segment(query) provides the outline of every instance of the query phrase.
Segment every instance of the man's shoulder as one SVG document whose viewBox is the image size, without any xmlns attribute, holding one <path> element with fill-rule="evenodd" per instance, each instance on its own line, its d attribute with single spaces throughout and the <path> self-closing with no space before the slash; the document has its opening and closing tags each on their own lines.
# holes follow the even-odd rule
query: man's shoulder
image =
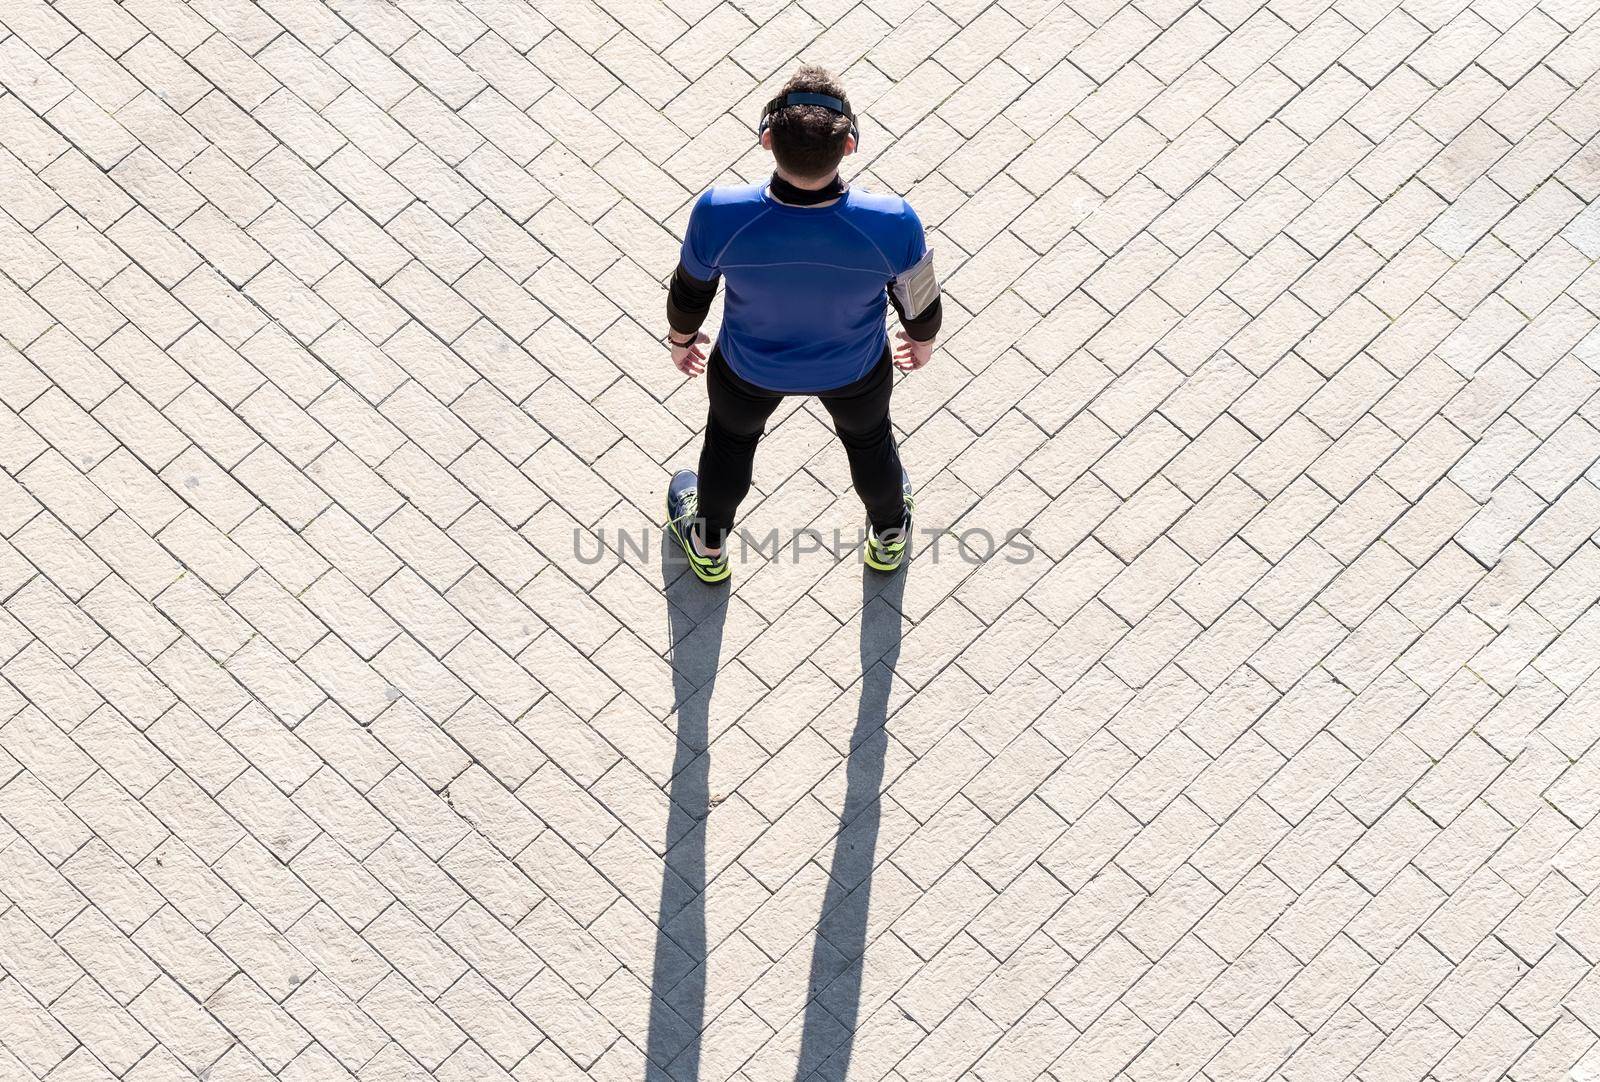
<svg viewBox="0 0 1600 1082">
<path fill-rule="evenodd" d="M 697 198 L 697 204 L 709 208 L 744 206 L 760 206 L 764 183 L 715 185 L 708 188 Z"/>
<path fill-rule="evenodd" d="M 897 219 L 907 217 L 911 212 L 909 202 L 898 194 L 875 192 L 852 185 L 851 190 L 852 196 L 851 205 L 869 213 Z"/>
<path fill-rule="evenodd" d="M 704 190 L 695 200 L 691 208 L 691 227 L 705 237 L 725 237 L 740 228 L 763 209 L 759 185 L 715 185 Z"/>
<path fill-rule="evenodd" d="M 850 209 L 852 220 L 881 244 L 898 246 L 910 242 L 922 232 L 920 220 L 908 201 L 898 194 L 873 192 L 853 186 L 850 190 Z"/>
</svg>

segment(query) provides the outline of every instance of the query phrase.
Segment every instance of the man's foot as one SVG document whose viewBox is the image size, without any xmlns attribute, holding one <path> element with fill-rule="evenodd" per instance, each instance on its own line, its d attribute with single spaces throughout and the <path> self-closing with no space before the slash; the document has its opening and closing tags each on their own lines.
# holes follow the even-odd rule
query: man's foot
<svg viewBox="0 0 1600 1082">
<path fill-rule="evenodd" d="M 691 470 L 680 470 L 671 479 L 666 498 L 667 528 L 684 550 L 690 568 L 701 581 L 709 583 L 721 582 L 730 576 L 731 570 L 725 551 L 713 556 L 705 554 L 693 535 L 698 515 L 697 474 Z"/>
<path fill-rule="evenodd" d="M 911 538 L 911 524 L 913 505 L 912 488 L 908 473 L 902 467 L 902 489 L 905 508 L 903 520 L 899 527 L 879 532 L 868 521 L 866 542 L 863 548 L 863 559 L 869 567 L 882 572 L 893 572 L 901 566 Z"/>
</svg>

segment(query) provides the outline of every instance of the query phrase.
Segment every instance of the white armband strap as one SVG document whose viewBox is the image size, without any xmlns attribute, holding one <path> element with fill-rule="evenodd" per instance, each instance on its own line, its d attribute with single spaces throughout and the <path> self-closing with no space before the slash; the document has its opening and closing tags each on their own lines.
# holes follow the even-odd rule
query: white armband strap
<svg viewBox="0 0 1600 1082">
<path fill-rule="evenodd" d="M 919 261 L 895 278 L 891 287 L 906 319 L 915 319 L 927 310 L 940 295 L 940 288 L 933 262 L 933 251 L 930 247 Z"/>
</svg>

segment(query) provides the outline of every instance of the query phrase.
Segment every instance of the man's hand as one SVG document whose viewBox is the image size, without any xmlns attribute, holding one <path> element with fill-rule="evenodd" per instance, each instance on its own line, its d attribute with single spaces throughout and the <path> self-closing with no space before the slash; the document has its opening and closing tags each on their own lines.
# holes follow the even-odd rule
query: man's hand
<svg viewBox="0 0 1600 1082">
<path fill-rule="evenodd" d="M 670 344 L 673 363 L 686 376 L 697 376 L 704 371 L 706 357 L 700 346 L 711 341 L 704 332 L 697 332 L 685 338 L 674 331 L 669 331 L 668 338 Z"/>
<path fill-rule="evenodd" d="M 897 330 L 896 337 L 902 341 L 895 351 L 893 361 L 894 366 L 902 372 L 912 372 L 926 365 L 931 358 L 934 346 L 934 340 L 920 341 L 912 338 L 903 330 Z"/>
</svg>

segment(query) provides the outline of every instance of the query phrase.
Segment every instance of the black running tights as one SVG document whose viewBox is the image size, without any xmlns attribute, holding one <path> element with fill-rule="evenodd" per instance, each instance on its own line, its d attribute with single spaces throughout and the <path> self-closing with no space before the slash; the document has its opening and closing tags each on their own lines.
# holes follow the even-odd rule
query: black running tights
<svg viewBox="0 0 1600 1082">
<path fill-rule="evenodd" d="M 705 368 L 709 401 L 707 429 L 699 461 L 698 480 L 699 515 L 704 521 L 702 540 L 714 547 L 722 544 L 732 525 L 737 507 L 750 490 L 755 451 L 767 421 L 786 394 L 753 385 L 732 371 L 718 348 L 714 347 Z M 832 417 L 836 431 L 847 453 L 853 484 L 875 529 L 880 532 L 902 526 L 904 511 L 901 462 L 888 414 L 894 374 L 887 345 L 880 360 L 864 377 L 852 383 L 816 394 Z"/>
</svg>

